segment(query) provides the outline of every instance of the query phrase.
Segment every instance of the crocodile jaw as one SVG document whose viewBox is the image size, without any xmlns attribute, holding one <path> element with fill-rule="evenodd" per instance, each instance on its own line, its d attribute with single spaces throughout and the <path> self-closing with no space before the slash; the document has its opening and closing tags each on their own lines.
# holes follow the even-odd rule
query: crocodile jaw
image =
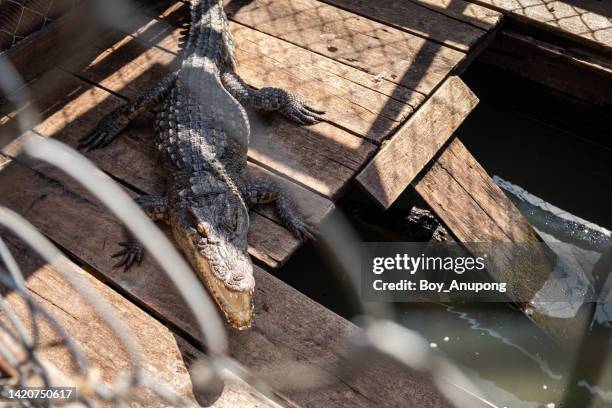
<svg viewBox="0 0 612 408">
<path fill-rule="evenodd" d="M 235 329 L 244 330 L 251 327 L 253 311 L 253 289 L 246 291 L 235 291 L 227 288 L 223 282 L 209 273 L 204 272 L 204 280 L 207 287 L 221 310 L 224 314 L 226 319 Z M 197 270 L 201 272 L 202 268 Z"/>
<path fill-rule="evenodd" d="M 253 312 L 253 298 L 254 286 L 253 267 L 248 254 L 243 257 L 232 257 L 232 259 L 242 259 L 242 260 L 226 270 L 223 278 L 214 273 L 208 260 L 193 243 L 191 239 L 184 239 L 181 247 L 198 275 L 202 280 L 227 320 L 235 329 L 243 330 L 251 327 Z M 242 278 L 236 281 L 236 275 Z"/>
</svg>

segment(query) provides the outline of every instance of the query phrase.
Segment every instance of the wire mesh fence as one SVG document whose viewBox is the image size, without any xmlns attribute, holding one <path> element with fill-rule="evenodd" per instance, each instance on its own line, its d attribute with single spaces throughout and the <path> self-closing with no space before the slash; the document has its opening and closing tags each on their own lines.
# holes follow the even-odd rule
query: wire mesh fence
<svg viewBox="0 0 612 408">
<path fill-rule="evenodd" d="M 7 209 L 0 210 L 0 223 L 41 255 L 62 274 L 112 330 L 129 357 L 129 366 L 112 381 L 102 381 L 80 346 L 52 315 L 34 300 L 25 285 L 25 277 L 5 245 L 1 243 L 2 267 L 0 274 L 5 295 L 17 296 L 28 311 L 19 316 L 3 301 L 0 305 L 7 323 L 0 326 L 3 376 L 0 384 L 3 394 L 24 386 L 37 386 L 47 388 L 51 385 L 75 384 L 79 390 L 77 402 L 85 406 L 105 405 L 128 406 L 140 397 L 138 389 L 146 388 L 152 390 L 160 400 L 172 406 L 191 406 L 194 402 L 177 395 L 170 386 L 154 376 L 147 375 L 143 369 L 139 348 L 134 335 L 95 291 L 77 279 L 66 268 L 66 259 L 50 242 L 24 219 Z M 205 391 L 214 388 L 218 381 L 228 382 L 237 377 L 256 389 L 267 398 L 264 406 L 275 406 L 280 402 L 267 383 L 263 373 L 251 372 L 228 355 L 227 335 L 210 298 L 185 262 L 162 233 L 146 217 L 118 185 L 77 152 L 56 141 L 22 136 L 21 147 L 11 155 L 17 160 L 45 162 L 59 168 L 80 183 L 109 208 L 143 244 L 168 275 L 195 317 L 207 349 L 207 359 L 197 361 L 193 367 L 192 381 L 195 389 Z M 475 387 L 450 364 L 429 354 L 429 346 L 417 334 L 386 320 L 384 308 L 376 307 L 375 318 L 365 336 L 345 340 L 349 343 L 355 342 L 355 367 L 379 354 L 420 371 L 438 373 L 442 393 L 451 400 L 474 399 L 464 391 Z M 28 90 L 5 59 L 0 66 L 2 71 L 0 87 L 15 105 L 26 106 L 16 118 L 21 124 L 18 134 L 24 134 L 34 124 L 39 123 L 40 114 L 33 105 L 26 103 Z M 289 369 L 295 362 L 288 361 L 275 368 L 283 373 L 283 381 L 288 388 L 301 389 L 323 387 L 334 381 L 334 370 L 343 370 L 339 367 Z M 65 349 L 75 369 L 68 374 L 39 355 L 43 340 L 40 329 L 42 321 L 53 329 L 56 347 Z M 20 20 L 18 11 L 25 11 L 26 3 L 9 15 L 10 46 L 26 35 L 23 29 L 26 19 Z M 343 226 L 337 225 L 327 238 L 330 248 L 346 238 L 341 232 Z M 401 345 L 380 340 L 399 336 L 404 340 Z M 19 402 L 26 406 L 38 403 L 37 399 L 27 398 Z M 110 9 L 104 4 L 99 4 L 100 11 Z M 353 276 L 353 288 L 357 287 L 357 276 Z M 308 381 L 303 378 L 307 371 Z M 466 405 L 457 401 L 457 406 Z"/>
<path fill-rule="evenodd" d="M 0 327 L 0 393 L 23 386 L 43 386 L 62 384 L 77 384 L 81 390 L 76 401 L 87 407 L 110 403 L 117 406 L 128 406 L 139 399 L 139 390 L 146 388 L 153 391 L 159 399 L 172 406 L 193 406 L 194 402 L 176 394 L 172 386 L 145 372 L 134 334 L 92 288 L 75 278 L 66 267 L 67 260 L 58 249 L 24 219 L 5 209 L 0 209 L 0 224 L 17 235 L 59 271 L 79 294 L 87 300 L 119 339 L 128 356 L 129 366 L 111 382 L 101 380 L 82 348 L 50 313 L 36 301 L 24 283 L 24 275 L 5 244 L 0 239 L 0 281 L 4 297 L 0 297 L 0 309 L 5 318 Z M 198 362 L 192 376 L 194 387 L 203 390 L 211 389 L 217 380 L 230 381 L 237 376 L 267 397 L 266 406 L 282 405 L 265 380 L 263 373 L 248 370 L 228 355 L 228 337 L 211 300 L 190 269 L 168 240 L 146 217 L 117 184 L 76 151 L 59 142 L 30 137 L 25 139 L 13 157 L 47 163 L 62 170 L 82 185 L 116 215 L 144 245 L 173 282 L 195 317 L 198 330 L 202 332 L 209 358 Z M 479 390 L 449 361 L 431 353 L 430 346 L 419 334 L 395 323 L 392 311 L 384 304 L 362 306 L 369 316 L 363 321 L 364 335 L 356 339 L 342 339 L 355 347 L 347 359 L 355 372 L 384 355 L 405 367 L 432 377 L 441 394 L 456 407 L 493 406 L 477 396 Z M 6 49 L 32 32 L 24 27 L 44 27 L 49 21 L 75 5 L 76 1 L 47 3 L 4 1 L 0 5 L 10 11 L 3 14 L 2 35 L 6 34 Z M 356 291 L 359 286 L 359 255 L 351 245 L 356 241 L 348 227 L 340 222 L 328 225 L 320 236 L 327 248 L 336 248 L 335 255 L 345 274 L 348 290 Z M 275 366 L 283 375 L 286 388 L 313 389 L 329 385 L 339 368 L 329 367 L 291 372 L 288 367 L 296 362 L 289 360 Z M 55 346 L 66 350 L 75 369 L 69 379 L 56 367 L 40 355 L 39 351 L 44 340 L 41 336 L 41 323 L 50 326 L 55 334 Z M 18 76 L 5 61 L 0 61 L 0 85 L 14 103 L 26 98 L 27 89 Z M 23 124 L 18 134 L 26 133 L 32 124 L 39 123 L 40 112 L 23 100 L 27 108 L 17 117 Z M 9 293 L 25 306 L 25 312 L 18 317 L 5 300 Z M 22 401 L 24 407 L 37 402 L 32 398 Z M 22 93 L 10 92 L 18 88 Z"/>
<path fill-rule="evenodd" d="M 79 0 L 0 0 L 0 53 L 4 52 L 15 45 L 20 41 L 35 32 L 44 28 L 50 23 L 75 7 Z"/>
</svg>

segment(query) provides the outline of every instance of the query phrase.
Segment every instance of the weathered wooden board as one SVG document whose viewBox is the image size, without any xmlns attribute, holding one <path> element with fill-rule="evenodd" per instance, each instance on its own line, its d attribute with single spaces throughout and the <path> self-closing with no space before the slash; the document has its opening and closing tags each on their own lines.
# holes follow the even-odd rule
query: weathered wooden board
<svg viewBox="0 0 612 408">
<path fill-rule="evenodd" d="M 333 198 L 337 196 L 345 185 L 375 149 L 374 145 L 331 124 L 323 123 L 309 127 L 300 127 L 276 115 L 265 117 L 252 114 L 252 140 L 249 153 L 251 159 L 312 189 L 323 195 Z M 131 62 L 113 58 L 111 55 L 104 54 L 100 60 L 95 60 L 95 64 L 120 64 L 99 68 L 103 72 L 111 72 L 106 79 L 101 79 L 106 75 L 92 68 L 91 78 L 95 77 L 100 79 L 101 85 L 117 92 L 122 92 L 122 84 L 131 83 L 125 94 L 132 96 L 139 93 L 134 85 L 142 86 L 155 83 L 163 71 L 155 64 L 153 78 L 142 73 L 143 79 L 139 80 L 138 72 L 145 72 L 150 65 L 144 66 L 135 63 L 128 66 L 125 70 L 116 72 L 112 70 Z M 85 132 L 89 130 L 81 129 L 81 135 Z M 89 75 L 86 71 L 78 74 Z M 96 93 L 105 91 L 98 89 Z"/>
<path fill-rule="evenodd" d="M 282 62 L 289 67 L 297 66 L 303 70 L 307 65 L 321 74 L 326 73 L 338 82 L 344 79 L 406 104 L 414 108 L 424 100 L 423 94 L 395 83 L 380 76 L 376 76 L 354 68 L 330 58 L 324 58 L 319 54 L 314 54 L 289 42 L 265 34 L 257 30 L 251 31 L 243 31 L 249 27 L 231 21 L 230 27 L 233 33 L 239 30 L 257 36 L 258 52 L 262 54 L 264 58 Z M 126 31 L 139 39 L 156 46 L 176 53 L 180 34 L 173 28 L 182 26 L 188 17 L 185 4 L 176 3 L 159 13 L 156 19 L 135 23 L 133 31 Z M 368 102 L 360 101 L 360 105 L 365 102 L 364 106 L 369 107 Z M 245 41 L 253 41 L 248 35 Z M 247 71 L 241 75 L 248 75 Z M 241 44 L 235 44 L 238 48 Z"/>
<path fill-rule="evenodd" d="M 31 84 L 32 93 L 36 96 L 33 103 L 43 111 L 45 119 L 33 129 L 44 137 L 52 137 L 74 147 L 81 136 L 86 134 L 106 112 L 109 112 L 124 101 L 104 90 L 82 81 L 62 71 L 56 69 L 51 71 Z M 140 191 L 151 194 L 164 192 L 164 178 L 156 161 L 156 154 L 153 144 L 153 116 L 149 113 L 140 118 L 119 138 L 107 148 L 85 154 L 102 169 Z M 270 268 L 278 268 L 300 247 L 300 242 L 295 238 L 282 226 L 274 221 L 275 217 L 269 209 L 257 208 L 252 214 L 252 225 L 249 238 L 251 254 Z M 287 183 L 306 219 L 316 226 L 333 208 L 333 204 L 328 200 L 292 183 Z M 15 155 L 19 140 L 1 149 L 6 155 Z M 252 171 L 278 179 L 281 179 L 251 163 Z M 10 116 L 19 115 L 19 108 L 9 112 Z M 4 125 L 14 127 L 10 122 Z M 49 82 L 53 86 L 48 89 Z"/>
<path fill-rule="evenodd" d="M 431 0 L 427 2 L 399 0 L 380 0 L 373 2 L 366 0 L 323 0 L 324 2 L 355 13 L 367 18 L 386 24 L 459 50 L 467 53 L 480 39 L 484 34 L 486 30 L 490 29 L 499 22 L 500 13 L 488 11 L 483 7 L 468 3 L 462 0 L 458 1 L 454 0 L 453 8 L 447 11 L 449 1 Z M 470 7 L 469 13 L 464 11 Z M 465 24 L 466 19 L 471 24 Z"/>
<path fill-rule="evenodd" d="M 238 73 L 253 87 L 278 86 L 300 94 L 311 104 L 326 109 L 326 120 L 341 127 L 375 141 L 380 141 L 396 128 L 413 110 L 423 99 L 422 95 L 402 87 L 391 90 L 387 83 L 387 93 L 395 92 L 399 100 L 393 99 L 380 92 L 373 77 L 329 59 L 306 51 L 291 44 L 232 22 L 231 27 L 237 49 Z M 139 41 L 130 41 L 134 37 L 121 38 L 106 49 L 106 53 L 97 57 L 82 74 L 88 79 L 114 90 L 119 90 L 127 86 L 122 95 L 133 98 L 132 88 L 142 92 L 140 85 L 147 86 L 154 85 L 177 57 L 181 28 L 176 28 L 163 38 L 156 37 L 154 43 L 144 43 L 156 46 L 149 49 Z M 138 85 L 129 84 L 128 78 L 138 79 Z M 114 70 L 121 70 L 123 75 L 110 75 Z M 137 28 L 132 34 L 142 40 Z M 182 13 L 186 12 L 184 5 L 178 9 Z M 360 79 L 362 83 L 356 83 L 354 79 Z M 161 26 L 165 21 L 158 22 Z"/>
<path fill-rule="evenodd" d="M 408 0 L 455 19 L 468 23 L 486 30 L 491 30 L 500 24 L 502 15 L 501 13 L 486 7 L 471 3 L 467 0 Z"/>
<path fill-rule="evenodd" d="M 462 242 L 512 242 L 539 241 L 540 239 L 526 220 L 510 200 L 495 183 L 459 140 L 455 139 L 435 161 L 434 165 L 418 180 L 414 181 L 414 187 L 440 215 L 444 214 L 443 220 L 453 227 L 453 233 Z M 488 215 L 482 217 L 472 216 L 470 208 Z M 464 207 L 464 200 L 457 201 L 462 196 L 468 198 Z M 473 202 L 472 206 L 466 203 Z"/>
<path fill-rule="evenodd" d="M 565 94 L 569 94 L 584 100 L 590 104 L 595 104 L 607 107 L 612 106 L 612 63 L 589 55 L 583 52 L 579 53 L 572 50 L 541 41 L 525 35 L 503 30 L 497 37 L 494 43 L 480 55 L 480 61 L 496 66 L 520 76 L 542 84 Z"/>
<path fill-rule="evenodd" d="M 355 179 L 374 200 L 385 209 L 389 207 L 409 185 L 416 176 L 427 164 L 446 142 L 477 104 L 478 99 L 458 77 L 450 77 L 432 96 L 377 153 Z"/>
<path fill-rule="evenodd" d="M 542 286 L 553 269 L 551 263 L 554 257 L 545 247 L 536 245 L 542 240 L 510 200 L 495 183 L 459 140 L 455 139 L 435 160 L 432 166 L 413 185 L 417 192 L 427 203 L 458 241 L 469 244 L 478 242 L 493 243 L 537 243 L 532 248 L 525 247 L 525 255 L 530 258 L 530 263 L 516 256 L 504 258 L 497 252 L 498 258 L 487 266 L 487 271 L 499 282 L 512 282 L 513 289 L 507 294 L 513 299 L 530 299 Z M 529 317 L 564 348 L 570 350 L 578 344 L 588 321 L 586 313 L 580 313 L 575 319 L 555 319 L 531 309 L 524 302 L 523 306 Z"/>
<path fill-rule="evenodd" d="M 384 407 L 425 406 L 447 406 L 426 376 L 400 368 L 383 360 L 354 374 L 339 374 L 338 382 L 317 390 L 281 389 L 283 373 L 294 364 L 299 363 L 311 367 L 344 367 L 340 357 L 347 355 L 349 349 L 348 340 L 359 334 L 359 330 L 353 325 L 256 267 L 256 298 L 254 325 L 252 329 L 242 332 L 231 331 L 230 341 L 232 355 L 243 364 L 255 370 L 265 370 L 275 374 L 272 385 L 300 405 L 316 407 L 343 407 L 347 406 L 370 407 L 374 404 Z M 141 266 L 127 273 L 111 267 L 114 261 L 110 256 L 116 249 L 113 243 L 122 238 L 122 227 L 114 218 L 96 204 L 90 197 L 81 195 L 65 177 L 51 170 L 39 169 L 45 173 L 35 173 L 13 160 L 0 174 L 0 203 L 24 214 L 34 225 L 85 264 L 94 269 L 106 280 L 121 288 L 143 307 L 171 326 L 180 328 L 198 340 L 202 340 L 187 309 L 167 278 L 147 256 Z"/>
<path fill-rule="evenodd" d="M 258 88 L 268 86 L 278 86 L 302 95 L 310 104 L 326 110 L 326 121 L 377 142 L 383 139 L 406 119 L 424 98 L 422 94 L 386 81 L 378 80 L 373 76 L 320 55 L 315 54 L 289 43 L 232 22 L 231 27 L 237 51 L 238 73 L 251 85 Z M 115 90 L 125 87 L 140 89 L 128 82 L 127 78 L 138 79 L 139 84 L 151 86 L 157 82 L 165 67 L 170 67 L 180 49 L 179 40 L 184 29 L 180 27 L 186 16 L 187 6 L 177 3 L 161 13 L 158 20 L 148 21 L 135 26 L 126 39 L 115 32 L 95 43 L 116 58 L 107 58 L 105 54 L 98 56 L 82 74 L 88 79 Z M 123 71 L 123 76 L 112 75 L 106 82 L 101 80 L 112 73 L 114 69 Z M 143 42 L 130 41 L 134 36 Z M 132 97 L 128 89 L 125 96 Z M 64 67 L 70 68 L 67 62 Z"/>
<path fill-rule="evenodd" d="M 549 30 L 555 33 L 612 54 L 612 3 L 608 1 L 578 0 L 532 0 L 528 2 L 517 0 L 468 0 L 473 3 L 485 6 L 503 12 L 512 17 L 531 25 Z"/>
<path fill-rule="evenodd" d="M 312 0 L 256 0 L 243 5 L 232 2 L 227 8 L 228 12 L 233 14 L 230 18 L 242 24 L 297 45 L 301 47 L 377 76 L 418 91 L 426 95 L 439 84 L 464 57 L 464 53 L 434 42 L 362 17 L 344 10 Z"/>
<path fill-rule="evenodd" d="M 9 246 L 27 279 L 26 284 L 34 299 L 50 313 L 62 326 L 88 358 L 92 366 L 99 371 L 102 381 L 111 382 L 129 369 L 129 358 L 112 330 L 79 293 L 73 289 L 57 270 L 40 260 L 36 254 L 20 242 L 10 239 Z M 198 397 L 194 392 L 189 370 L 193 362 L 206 356 L 186 341 L 135 305 L 73 263 L 67 263 L 68 272 L 85 281 L 101 295 L 101 299 L 130 330 L 142 353 L 142 367 L 146 374 L 165 383 L 177 394 L 196 402 Z M 222 393 L 212 406 L 232 408 L 237 407 L 277 407 L 244 382 L 227 383 Z M 53 345 L 59 338 L 48 324 L 40 322 L 40 335 L 45 345 L 40 351 L 42 357 L 53 364 L 69 377 L 75 372 L 66 350 Z M 24 323 L 29 322 L 29 313 L 24 303 L 14 294 L 9 293 L 6 297 L 7 304 Z M 146 389 L 138 389 L 141 406 L 154 407 L 168 406 Z M 0 319 L 6 323 L 6 317 L 0 314 Z M 30 332 L 32 327 L 26 325 Z"/>
<path fill-rule="evenodd" d="M 73 10 L 60 17 L 52 24 L 48 24 L 41 30 L 35 32 L 19 42 L 18 44 L 4 52 L 3 56 L 7 58 L 22 77 L 28 80 L 36 76 L 58 61 L 68 56 L 75 49 L 91 41 L 99 31 L 99 27 L 96 21 L 89 18 L 84 4 L 80 4 Z M 59 48 L 57 44 L 63 44 Z"/>
</svg>

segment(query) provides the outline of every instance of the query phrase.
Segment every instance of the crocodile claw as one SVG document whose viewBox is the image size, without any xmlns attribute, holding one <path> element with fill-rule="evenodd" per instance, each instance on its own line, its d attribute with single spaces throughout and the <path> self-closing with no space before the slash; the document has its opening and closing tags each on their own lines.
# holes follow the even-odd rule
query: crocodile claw
<svg viewBox="0 0 612 408">
<path fill-rule="evenodd" d="M 95 128 L 90 133 L 79 139 L 78 148 L 80 149 L 85 148 L 89 151 L 106 146 L 112 142 L 117 136 L 127 125 L 127 121 L 122 120 L 112 113 L 101 120 Z"/>
<path fill-rule="evenodd" d="M 134 264 L 140 265 L 142 261 L 144 252 L 142 247 L 140 243 L 132 241 L 128 241 L 124 242 L 120 242 L 119 245 L 123 247 L 120 251 L 112 255 L 113 258 L 122 257 L 120 261 L 112 267 L 117 268 L 123 266 L 125 271 L 129 270 Z"/>
<path fill-rule="evenodd" d="M 308 240 L 314 240 L 318 232 L 314 227 L 300 219 L 294 219 L 291 224 L 287 226 L 287 227 L 295 237 L 299 239 L 300 241 L 304 242 Z"/>
<path fill-rule="evenodd" d="M 279 110 L 281 114 L 291 120 L 301 125 L 307 126 L 316 124 L 324 120 L 323 116 L 326 112 L 315 109 L 306 104 L 298 96 L 290 94 L 289 101 L 284 107 Z"/>
</svg>

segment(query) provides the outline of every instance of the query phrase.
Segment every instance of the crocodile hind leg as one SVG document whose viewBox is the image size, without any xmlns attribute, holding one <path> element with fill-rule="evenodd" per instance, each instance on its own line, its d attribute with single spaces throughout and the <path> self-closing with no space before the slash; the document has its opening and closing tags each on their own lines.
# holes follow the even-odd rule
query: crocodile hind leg
<svg viewBox="0 0 612 408">
<path fill-rule="evenodd" d="M 276 182 L 266 179 L 257 179 L 253 180 L 249 180 L 246 190 L 246 200 L 249 206 L 260 204 L 274 204 L 277 213 L 281 221 L 289 231 L 300 240 L 313 239 L 315 232 L 314 228 L 301 219 L 295 210 L 295 204 L 291 198 Z"/>
<path fill-rule="evenodd" d="M 221 78 L 224 86 L 237 100 L 244 104 L 248 104 L 256 109 L 267 111 L 279 111 L 282 115 L 295 122 L 302 125 L 313 125 L 323 120 L 324 111 L 317 110 L 305 104 L 299 96 L 280 88 L 267 87 L 258 90 L 252 88 L 245 83 L 234 71 L 229 70 L 224 72 Z"/>
<path fill-rule="evenodd" d="M 117 257 L 121 257 L 120 261 L 113 267 L 119 267 L 123 266 L 125 271 L 129 269 L 135 264 L 141 265 L 144 254 L 144 250 L 140 242 L 128 232 L 128 240 L 118 244 L 123 248 L 120 251 L 112 255 L 113 258 Z M 167 199 L 161 196 L 143 195 L 136 198 L 135 201 L 145 213 L 152 221 L 167 221 Z"/>
<path fill-rule="evenodd" d="M 90 150 L 106 146 L 111 143 L 126 126 L 134 119 L 142 113 L 154 107 L 160 103 L 176 80 L 177 72 L 173 72 L 165 76 L 158 84 L 135 99 L 119 107 L 104 117 L 91 132 L 79 140 L 78 148 L 86 148 Z"/>
</svg>

